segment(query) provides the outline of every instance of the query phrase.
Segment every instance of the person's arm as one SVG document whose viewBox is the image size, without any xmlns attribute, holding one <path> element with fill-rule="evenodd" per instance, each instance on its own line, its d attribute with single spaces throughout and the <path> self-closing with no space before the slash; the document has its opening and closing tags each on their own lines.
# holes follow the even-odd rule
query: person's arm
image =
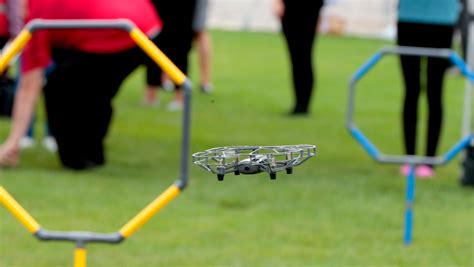
<svg viewBox="0 0 474 267">
<path fill-rule="evenodd" d="M 282 18 L 285 12 L 285 5 L 283 1 L 284 0 L 273 0 L 272 3 L 273 8 L 273 12 L 278 18 Z"/>
<path fill-rule="evenodd" d="M 9 136 L 0 148 L 0 167 L 5 166 L 15 166 L 19 159 L 19 142 L 21 138 L 26 132 L 30 123 L 32 116 L 44 82 L 44 68 L 38 68 L 28 72 L 22 76 L 19 87 L 16 94 L 13 109 L 13 113 L 12 124 Z"/>
<path fill-rule="evenodd" d="M 8 19 L 9 30 L 10 38 L 12 38 L 16 37 L 21 30 L 23 26 L 24 23 L 23 18 L 23 14 L 22 10 L 23 6 L 20 0 L 7 0 L 6 3 L 6 12 Z"/>
</svg>

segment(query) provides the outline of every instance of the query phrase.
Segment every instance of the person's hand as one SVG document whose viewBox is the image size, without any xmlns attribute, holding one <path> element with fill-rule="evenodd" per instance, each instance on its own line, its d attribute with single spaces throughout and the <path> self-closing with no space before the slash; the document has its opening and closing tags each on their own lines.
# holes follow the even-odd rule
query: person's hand
<svg viewBox="0 0 474 267">
<path fill-rule="evenodd" d="M 19 142 L 22 136 L 26 134 L 29 124 L 30 124 L 35 105 L 40 95 L 45 76 L 44 72 L 44 68 L 37 68 L 26 73 L 22 74 L 18 88 L 16 91 L 15 100 L 13 108 L 12 123 L 9 136 L 6 140 L 0 147 L 0 167 L 13 167 L 18 164 L 20 151 L 19 146 Z"/>
<path fill-rule="evenodd" d="M 273 0 L 273 12 L 278 18 L 282 18 L 285 12 L 285 6 L 283 1 L 281 0 Z"/>
<path fill-rule="evenodd" d="M 14 167 L 18 164 L 19 158 L 19 147 L 17 144 L 13 144 L 7 142 L 0 146 L 0 168 L 7 167 Z"/>
</svg>

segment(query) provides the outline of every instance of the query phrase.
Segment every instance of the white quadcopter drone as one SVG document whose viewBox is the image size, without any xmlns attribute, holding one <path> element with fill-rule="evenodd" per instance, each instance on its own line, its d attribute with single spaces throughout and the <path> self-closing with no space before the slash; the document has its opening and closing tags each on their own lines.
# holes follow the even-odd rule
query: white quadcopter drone
<svg viewBox="0 0 474 267">
<path fill-rule="evenodd" d="M 276 173 L 285 169 L 288 174 L 292 174 L 294 166 L 298 166 L 310 158 L 316 155 L 316 146 L 312 145 L 286 145 L 282 146 L 234 146 L 214 148 L 193 154 L 193 163 L 212 173 L 217 174 L 218 181 L 223 181 L 225 174 L 233 172 L 235 175 L 246 174 L 255 174 L 265 172 L 269 173 L 272 180 L 276 179 Z"/>
</svg>

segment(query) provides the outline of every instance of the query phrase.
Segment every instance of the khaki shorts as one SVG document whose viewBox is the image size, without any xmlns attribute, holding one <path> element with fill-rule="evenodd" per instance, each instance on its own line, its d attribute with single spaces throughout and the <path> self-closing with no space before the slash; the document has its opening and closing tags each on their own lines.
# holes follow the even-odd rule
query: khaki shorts
<svg viewBox="0 0 474 267">
<path fill-rule="evenodd" d="M 206 23 L 207 21 L 208 10 L 209 2 L 208 0 L 197 0 L 196 2 L 195 15 L 194 13 L 193 23 L 192 27 L 194 32 L 199 32 L 204 31 L 207 27 Z"/>
</svg>

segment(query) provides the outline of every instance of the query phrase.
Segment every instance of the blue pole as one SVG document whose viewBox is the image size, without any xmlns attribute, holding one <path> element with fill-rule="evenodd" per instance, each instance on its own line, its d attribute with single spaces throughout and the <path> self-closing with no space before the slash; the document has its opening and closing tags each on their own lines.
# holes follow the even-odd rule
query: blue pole
<svg viewBox="0 0 474 267">
<path fill-rule="evenodd" d="M 383 56 L 383 53 L 379 52 L 378 52 L 371 58 L 361 67 L 359 68 L 353 76 L 352 79 L 354 81 L 360 80 L 368 71 L 372 69 Z"/>
<path fill-rule="evenodd" d="M 473 71 L 469 69 L 469 67 L 460 56 L 453 52 L 449 58 L 452 63 L 458 67 L 458 68 L 465 77 L 472 83 L 474 83 L 474 73 L 471 72 Z"/>
<path fill-rule="evenodd" d="M 456 144 L 453 148 L 444 155 L 444 162 L 446 163 L 450 161 L 460 152 L 465 148 L 469 146 L 470 143 L 473 136 L 467 136 Z"/>
<path fill-rule="evenodd" d="M 407 177 L 406 198 L 405 224 L 404 244 L 409 246 L 412 242 L 413 222 L 413 208 L 415 192 L 415 165 L 411 164 L 413 165 L 410 165 L 410 169 Z"/>
<path fill-rule="evenodd" d="M 378 160 L 380 153 L 377 148 L 373 145 L 367 137 L 363 135 L 361 131 L 354 127 L 351 127 L 350 131 L 351 131 L 352 136 L 356 139 L 370 156 L 376 160 Z"/>
</svg>

